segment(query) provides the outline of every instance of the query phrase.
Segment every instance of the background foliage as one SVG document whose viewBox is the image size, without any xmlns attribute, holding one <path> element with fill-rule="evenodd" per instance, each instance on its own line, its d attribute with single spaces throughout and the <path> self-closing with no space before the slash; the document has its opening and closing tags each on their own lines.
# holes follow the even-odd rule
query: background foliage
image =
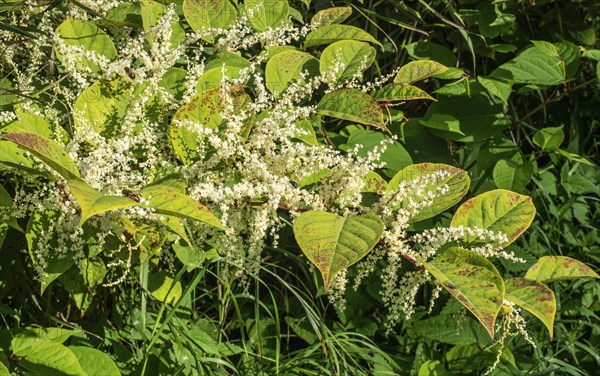
<svg viewBox="0 0 600 376">
<path fill-rule="evenodd" d="M 416 84 L 437 101 L 410 101 L 398 106 L 385 106 L 389 130 L 401 139 L 388 162 L 403 164 L 426 162 L 447 163 L 467 170 L 472 181 L 466 199 L 499 187 L 532 196 L 538 213 L 530 229 L 508 248 L 529 262 L 525 264 L 495 263 L 505 276 L 520 276 L 540 257 L 548 255 L 572 256 L 598 270 L 600 266 L 600 185 L 598 124 L 600 117 L 600 46 L 598 39 L 599 4 L 593 1 L 380 1 L 365 2 L 290 1 L 291 16 L 308 21 L 319 10 L 335 6 L 348 6 L 352 11 L 345 23 L 365 30 L 381 44 L 372 67 L 364 73 L 371 80 L 415 60 L 432 60 L 455 69 Z M 59 374 L 95 373 L 94 369 L 76 370 L 86 355 L 96 360 L 96 371 L 130 374 L 220 374 L 384 374 L 414 375 L 481 374 L 493 363 L 497 353 L 484 329 L 457 303 L 443 295 L 428 315 L 425 307 L 433 292 L 423 288 L 417 295 L 424 308 L 386 335 L 386 315 L 377 292 L 382 281 L 374 275 L 357 291 L 347 290 L 347 309 L 339 316 L 324 295 L 319 274 L 306 263 L 289 233 L 269 257 L 246 295 L 237 280 L 218 281 L 219 258 L 206 252 L 193 273 L 162 274 L 147 282 L 149 290 L 171 289 L 188 298 L 172 306 L 143 292 L 135 275 L 116 287 L 98 289 L 95 296 L 79 296 L 87 300 L 85 314 L 65 284 L 52 284 L 41 294 L 38 281 L 34 280 L 26 239 L 15 227 L 1 226 L 0 284 L 2 327 L 0 334 L 0 373 L 12 372 L 48 374 L 37 359 L 49 353 L 40 340 L 60 354 L 66 342 L 70 350 L 58 364 L 44 364 Z M 492 374 L 527 375 L 564 374 L 593 376 L 600 365 L 600 285 L 594 279 L 552 282 L 558 305 L 553 341 L 542 323 L 529 318 L 527 328 L 537 345 L 534 349 L 519 337 L 508 339 L 500 363 Z M 143 29 L 142 15 L 132 12 L 127 20 L 113 19 L 78 2 L 50 1 L 36 4 L 40 13 L 63 7 L 78 7 L 97 19 L 97 24 L 114 37 L 127 37 L 114 21 Z M 0 4 L 0 29 L 22 43 L 36 38 L 35 14 L 29 27 L 18 25 L 8 16 L 25 5 L 17 1 Z M 20 96 L 43 96 L 45 88 L 29 94 L 11 89 L 11 67 L 2 66 L 0 107 L 9 111 Z M 341 148 L 372 141 L 366 131 L 354 133 L 330 123 L 326 137 Z M 445 214 L 426 220 L 418 226 L 447 225 L 452 218 Z M 11 195 L 11 173 L 3 170 L 0 181 Z M 59 74 L 50 67 L 39 73 L 59 82 Z M 177 269 L 190 260 L 178 255 Z M 382 173 L 388 180 L 396 172 L 391 169 Z"/>
</svg>

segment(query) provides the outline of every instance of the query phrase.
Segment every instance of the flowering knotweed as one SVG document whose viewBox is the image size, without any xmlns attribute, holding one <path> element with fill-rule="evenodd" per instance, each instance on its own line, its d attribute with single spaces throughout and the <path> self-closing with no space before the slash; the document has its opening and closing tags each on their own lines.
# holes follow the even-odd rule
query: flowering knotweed
<svg viewBox="0 0 600 376">
<path fill-rule="evenodd" d="M 180 17 L 175 6 L 143 1 L 140 10 L 115 1 L 82 2 L 84 9 L 70 3 L 34 18 L 44 32 L 28 43 L 15 43 L 15 36 L 0 29 L 0 41 L 6 46 L 1 58 L 3 76 L 10 76 L 13 90 L 48 97 L 50 106 L 40 106 L 36 97 L 23 94 L 10 111 L 0 112 L 7 151 L 3 166 L 19 177 L 11 218 L 29 218 L 29 253 L 44 285 L 58 277 L 47 272 L 54 262 L 95 265 L 105 287 L 123 283 L 139 263 L 148 267 L 150 260 L 167 260 L 172 270 L 174 250 L 185 248 L 196 255 L 214 249 L 224 266 L 219 269 L 226 280 L 259 276 L 269 252 L 290 241 L 285 230 L 291 218 L 299 246 L 322 273 L 331 301 L 343 312 L 345 288 L 351 276 L 347 268 L 366 255 L 356 269 L 353 285 L 356 289 L 371 272 L 380 271 L 382 283 L 381 299 L 389 311 L 388 329 L 415 312 L 415 299 L 424 283 L 435 280 L 457 297 L 478 292 L 462 289 L 462 274 L 470 273 L 493 298 L 486 308 L 466 306 L 488 327 L 503 300 L 498 271 L 484 258 L 497 257 L 520 261 L 502 249 L 524 230 L 534 212 L 522 196 L 498 191 L 462 205 L 449 225 L 415 233 L 413 225 L 442 213 L 459 202 L 470 187 L 466 171 L 445 165 L 398 163 L 398 124 L 386 124 L 383 107 L 430 96 L 411 84 L 447 69 L 438 63 L 423 60 L 368 82 L 362 80 L 375 58 L 378 42 L 365 32 L 347 25 L 327 35 L 333 21 L 320 16 L 310 25 L 297 24 L 286 13 L 271 19 L 253 7 L 237 18 L 221 14 L 210 22 L 190 10 L 205 3 L 184 4 L 184 18 Z M 476 205 L 486 208 L 492 200 L 496 207 L 520 203 L 520 217 L 512 223 L 495 212 L 477 212 Z M 443 259 L 450 247 L 460 247 L 456 261 Z M 63 18 L 62 24 L 53 30 L 52 19 Z M 181 263 L 188 259 L 175 252 Z M 432 303 L 442 287 L 436 287 Z M 460 271 L 461 262 L 470 267 Z"/>
</svg>

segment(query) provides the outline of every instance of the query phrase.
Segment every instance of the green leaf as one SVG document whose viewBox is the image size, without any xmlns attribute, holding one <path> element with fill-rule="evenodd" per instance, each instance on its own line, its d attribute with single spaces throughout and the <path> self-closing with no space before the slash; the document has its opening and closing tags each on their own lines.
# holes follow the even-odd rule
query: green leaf
<svg viewBox="0 0 600 376">
<path fill-rule="evenodd" d="M 418 372 L 418 376 L 450 376 L 452 375 L 449 371 L 444 368 L 442 363 L 438 360 L 428 360 L 423 362 L 420 367 Z"/>
<path fill-rule="evenodd" d="M 4 364 L 3 362 L 0 362 L 0 376 L 10 376 L 11 374 L 9 370 Z"/>
<path fill-rule="evenodd" d="M 465 345 L 478 343 L 484 346 L 492 343 L 485 329 L 475 320 L 468 316 L 460 317 L 461 313 L 456 314 L 443 314 L 415 322 L 412 328 L 417 336 L 447 344 L 458 345 Z"/>
<path fill-rule="evenodd" d="M 471 228 L 475 227 L 503 233 L 508 237 L 508 241 L 501 245 L 506 246 L 511 243 L 528 228 L 535 216 L 536 211 L 532 201 L 531 197 L 505 190 L 499 189 L 486 192 L 471 199 L 463 203 L 457 210 L 451 221 L 451 227 L 455 227 L 462 226 Z"/>
<path fill-rule="evenodd" d="M 357 262 L 368 253 L 377 244 L 383 233 L 384 223 L 377 217 L 373 215 L 364 215 L 352 217 L 342 217 L 332 213 L 316 211 L 307 211 L 297 217 L 293 225 L 294 235 L 301 249 L 306 256 L 321 271 L 326 291 L 337 273 Z"/>
<path fill-rule="evenodd" d="M 578 260 L 565 256 L 544 256 L 539 259 L 527 272 L 524 278 L 542 283 L 548 283 L 557 280 L 563 280 L 585 278 L 593 278 L 600 279 L 600 276 L 591 268 Z"/>
<path fill-rule="evenodd" d="M 529 182 L 533 173 L 533 165 L 530 163 L 518 163 L 515 161 L 507 159 L 503 159 L 497 162 L 493 170 L 493 179 L 497 188 L 515 191 L 521 193 L 526 191 L 525 187 Z"/>
<path fill-rule="evenodd" d="M 415 222 L 430 218 L 444 211 L 459 202 L 468 190 L 470 183 L 470 179 L 466 171 L 455 167 L 443 164 L 425 163 L 409 165 L 397 173 L 388 183 L 387 192 L 390 193 L 398 189 L 401 182 L 409 181 L 429 175 L 443 173 L 445 177 L 437 179 L 437 183 L 431 183 L 426 186 L 425 192 L 430 191 L 434 192 L 447 185 L 448 191 L 432 199 L 432 204 L 420 210 L 415 216 L 411 218 L 411 222 Z M 408 202 L 402 202 L 399 207 L 405 206 Z"/>
<path fill-rule="evenodd" d="M 77 19 L 68 18 L 57 27 L 56 32 L 62 43 L 68 46 L 75 46 L 80 47 L 85 51 L 89 51 L 94 52 L 104 57 L 109 60 L 115 59 L 117 55 L 115 45 L 107 34 L 93 23 Z M 87 58 L 82 54 L 76 54 L 76 60 L 96 74 L 100 72 L 100 67 L 94 62 Z M 62 61 L 63 57 L 61 52 L 61 48 L 57 45 L 57 58 Z"/>
<path fill-rule="evenodd" d="M 101 81 L 96 82 L 88 87 L 80 94 L 75 103 L 74 109 L 79 115 L 74 117 L 74 123 L 76 128 L 83 131 L 91 126 L 97 132 L 107 139 L 114 138 L 121 133 L 121 126 L 127 110 L 128 105 L 131 100 L 128 84 L 120 79 L 109 82 Z"/>
<path fill-rule="evenodd" d="M 148 276 L 148 289 L 157 300 L 170 304 L 174 304 L 181 298 L 183 289 L 180 281 L 176 281 L 165 271 L 161 271 Z"/>
<path fill-rule="evenodd" d="M 337 24 L 342 22 L 348 18 L 352 13 L 352 7 L 333 7 L 327 9 L 321 10 L 314 15 L 311 20 L 310 24 L 312 29 L 315 29 L 326 25 Z"/>
<path fill-rule="evenodd" d="M 41 160 L 60 175 L 66 179 L 70 179 L 79 178 L 79 172 L 75 163 L 69 156 L 62 147 L 52 140 L 36 134 L 30 133 L 10 133 L 0 135 L 1 138 L 11 141 L 25 149 Z"/>
<path fill-rule="evenodd" d="M 423 90 L 417 87 L 408 84 L 398 83 L 394 83 L 386 85 L 380 89 L 375 92 L 374 96 L 377 101 L 382 101 L 391 102 L 412 100 L 425 99 L 434 100 L 430 95 Z"/>
<path fill-rule="evenodd" d="M 59 281 L 64 287 L 80 310 L 82 315 L 90 306 L 97 287 L 102 283 L 107 272 L 104 262 L 99 258 L 87 259 L 82 260 L 81 265 L 77 268 L 71 268 L 59 277 Z"/>
<path fill-rule="evenodd" d="M 537 47 L 530 47 L 513 59 L 503 64 L 491 73 L 490 78 L 495 78 L 505 80 L 509 82 L 518 83 L 540 85 L 557 85 L 565 81 L 566 77 L 564 68 L 561 65 L 561 59 L 557 56 L 549 56 L 546 52 L 541 50 Z"/>
<path fill-rule="evenodd" d="M 433 60 L 418 60 L 410 62 L 402 67 L 398 72 L 394 79 L 394 83 L 405 83 L 410 84 L 445 72 L 449 69 L 447 67 Z"/>
<path fill-rule="evenodd" d="M 497 315 L 502 305 L 504 294 L 504 284 L 502 278 L 494 266 L 482 256 L 474 252 L 456 247 L 451 247 L 430 262 L 425 262 L 423 267 L 452 295 L 464 306 L 469 309 L 484 327 L 492 338 L 494 337 L 494 326 Z"/>
<path fill-rule="evenodd" d="M 13 212 L 14 206 L 12 198 L 8 192 L 4 187 L 5 186 L 0 185 L 0 214 L 8 214 L 8 218 L 4 223 L 12 227 L 21 232 L 25 232 L 22 228 L 18 223 L 15 217 Z M 0 249 L 1 247 L 3 239 L 0 237 Z M 0 218 L 0 223 L 3 223 L 1 219 Z"/>
<path fill-rule="evenodd" d="M 433 60 L 438 62 L 447 67 L 455 66 L 457 59 L 450 49 L 441 45 L 431 42 L 421 41 L 423 42 L 418 42 L 409 44 L 404 47 L 409 55 L 416 60 Z"/>
<path fill-rule="evenodd" d="M 214 214 L 204 205 L 183 194 L 178 191 L 158 186 L 150 186 L 143 189 L 139 194 L 149 200 L 149 207 L 153 208 L 157 213 L 161 214 L 170 215 L 175 217 L 188 219 L 205 223 L 213 227 L 224 230 L 225 228 Z"/>
<path fill-rule="evenodd" d="M 553 334 L 553 325 L 557 307 L 555 297 L 553 291 L 543 284 L 523 278 L 512 278 L 504 281 L 505 285 L 505 298 L 534 315 L 546 326 L 552 340 Z"/>
<path fill-rule="evenodd" d="M 372 126 L 386 130 L 384 122 L 383 112 L 376 100 L 374 98 L 358 89 L 350 88 L 348 89 L 341 89 L 324 95 L 317 106 L 317 113 L 323 115 Z"/>
<path fill-rule="evenodd" d="M 265 70 L 265 80 L 267 88 L 275 95 L 279 94 L 285 90 L 291 83 L 295 82 L 304 83 L 305 81 L 301 74 L 307 73 L 311 78 L 319 75 L 319 64 L 318 60 L 308 53 L 294 50 L 285 50 L 275 55 L 267 62 Z"/>
<path fill-rule="evenodd" d="M 53 327 L 48 327 L 44 328 L 40 327 L 41 328 L 26 328 L 17 332 L 11 341 L 11 348 L 14 355 L 21 357 L 28 356 L 31 350 L 33 344 L 39 341 L 43 341 L 59 343 L 59 344 L 64 342 L 75 332 L 72 330 Z"/>
<path fill-rule="evenodd" d="M 152 33 L 152 28 L 156 27 L 167 12 L 168 8 L 163 4 L 157 1 L 151 0 L 140 0 L 141 8 L 141 12 L 143 28 L 146 32 L 150 32 L 146 34 L 147 39 L 152 43 L 156 43 L 154 39 L 158 37 L 157 33 Z M 170 37 L 171 50 L 177 48 L 181 43 L 185 37 L 185 33 L 179 22 L 179 18 L 176 14 L 174 19 L 169 26 L 171 34 Z"/>
<path fill-rule="evenodd" d="M 555 151 L 558 149 L 563 142 L 565 137 L 564 131 L 562 130 L 563 126 L 558 127 L 549 127 L 537 130 L 532 139 L 533 143 L 542 149 L 542 150 Z"/>
<path fill-rule="evenodd" d="M 120 376 L 121 374 L 118 368 L 110 356 L 99 350 L 93 348 L 81 346 L 69 346 L 69 350 L 75 355 L 81 367 L 88 376 Z"/>
<path fill-rule="evenodd" d="M 70 351 L 67 347 L 61 344 L 40 339 L 32 344 L 23 360 L 19 364 L 23 369 L 27 370 L 27 375 L 52 376 L 87 376 L 86 372 L 82 369 L 74 353 Z"/>
<path fill-rule="evenodd" d="M 510 95 L 512 92 L 512 84 L 508 83 L 495 79 L 487 77 L 482 76 L 478 76 L 477 79 L 480 84 L 488 91 L 488 93 L 501 100 L 506 104 Z"/>
<path fill-rule="evenodd" d="M 337 24 L 333 24 L 331 25 L 326 25 L 318 28 L 310 32 L 306 37 L 304 43 L 305 48 L 313 47 L 318 45 L 329 44 L 343 40 L 351 40 L 362 41 L 376 44 L 383 47 L 375 38 L 363 30 L 354 26 Z"/>
<path fill-rule="evenodd" d="M 333 43 L 324 49 L 320 58 L 320 71 L 322 75 L 328 72 L 335 71 L 336 84 L 348 81 L 357 76 L 362 77 L 362 73 L 371 66 L 375 59 L 376 53 L 375 49 L 367 43 L 353 40 L 344 40 Z M 337 69 L 339 63 L 343 64 L 343 69 Z"/>
<path fill-rule="evenodd" d="M 235 21 L 237 17 L 237 8 L 228 0 L 183 0 L 183 13 L 188 23 L 193 30 L 200 33 L 209 31 L 208 29 L 214 28 L 219 29 L 228 29 Z M 210 35 L 203 38 L 211 43 L 214 42 L 214 36 Z"/>
<path fill-rule="evenodd" d="M 244 0 L 244 5 L 248 18 L 255 29 L 259 31 L 264 31 L 270 28 L 275 28 L 282 25 L 289 18 L 290 8 L 287 0 Z"/>
<path fill-rule="evenodd" d="M 69 189 L 76 199 L 81 209 L 81 213 L 80 226 L 92 216 L 109 211 L 137 205 L 137 202 L 128 198 L 119 196 L 107 196 L 89 185 L 80 179 L 68 180 Z"/>
<path fill-rule="evenodd" d="M 386 140 L 389 142 L 389 137 L 384 133 L 376 131 L 362 130 L 363 129 L 355 131 L 351 134 L 347 142 L 347 146 L 351 149 L 361 144 L 362 148 L 357 153 L 358 156 L 365 157 L 382 143 Z M 395 172 L 400 170 L 413 163 L 411 157 L 402 144 L 394 140 L 394 141 L 390 143 L 382 154 L 377 162 L 385 162 L 385 168 Z"/>
</svg>

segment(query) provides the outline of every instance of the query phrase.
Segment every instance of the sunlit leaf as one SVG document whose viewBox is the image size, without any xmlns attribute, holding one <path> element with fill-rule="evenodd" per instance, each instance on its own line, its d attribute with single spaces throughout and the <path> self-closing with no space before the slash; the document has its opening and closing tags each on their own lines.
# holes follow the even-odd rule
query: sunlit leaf
<svg viewBox="0 0 600 376">
<path fill-rule="evenodd" d="M 401 67 L 394 79 L 394 83 L 403 83 L 410 84 L 445 72 L 449 69 L 447 67 L 433 60 L 418 60 L 416 61 L 412 61 Z"/>
<path fill-rule="evenodd" d="M 267 87 L 272 93 L 276 95 L 284 91 L 291 83 L 295 82 L 304 83 L 306 79 L 302 78 L 305 73 L 310 77 L 318 76 L 319 72 L 319 64 L 318 60 L 308 53 L 294 50 L 285 50 L 275 55 L 267 62 L 265 70 L 265 82 Z"/>
<path fill-rule="evenodd" d="M 362 41 L 376 44 L 382 46 L 373 36 L 361 29 L 350 25 L 333 24 L 331 25 L 326 25 L 318 28 L 310 32 L 306 37 L 304 43 L 305 48 L 311 47 L 319 45 L 328 44 L 343 40 L 351 40 Z"/>
<path fill-rule="evenodd" d="M 135 201 L 126 197 L 106 195 L 92 187 L 80 179 L 68 180 L 69 189 L 76 199 L 81 209 L 81 215 L 80 226 L 92 216 L 113 210 L 120 209 L 131 206 L 137 205 L 139 204 Z"/>
<path fill-rule="evenodd" d="M 317 113 L 327 116 L 373 126 L 378 128 L 385 129 L 383 111 L 375 99 L 369 95 L 357 89 L 352 88 L 338 90 L 324 95 L 317 106 Z"/>
<path fill-rule="evenodd" d="M 553 291 L 543 284 L 524 278 L 512 278 L 504 281 L 505 285 L 505 298 L 526 310 L 541 320 L 548 330 L 551 338 L 553 337 L 553 325 L 557 307 L 555 297 Z"/>
<path fill-rule="evenodd" d="M 566 280 L 570 279 L 587 278 L 585 277 L 600 279 L 600 276 L 591 268 L 578 260 L 565 256 L 542 256 L 527 272 L 524 278 L 543 283 L 548 283 L 557 280 Z"/>
<path fill-rule="evenodd" d="M 372 64 L 375 59 L 376 53 L 375 48 L 364 42 L 349 40 L 344 40 L 333 43 L 324 49 L 320 58 L 320 70 L 323 75 L 329 72 L 335 72 L 336 82 L 340 83 L 351 79 L 356 76 L 361 77 L 363 72 Z M 338 69 L 339 64 L 342 64 L 343 69 Z"/>
</svg>

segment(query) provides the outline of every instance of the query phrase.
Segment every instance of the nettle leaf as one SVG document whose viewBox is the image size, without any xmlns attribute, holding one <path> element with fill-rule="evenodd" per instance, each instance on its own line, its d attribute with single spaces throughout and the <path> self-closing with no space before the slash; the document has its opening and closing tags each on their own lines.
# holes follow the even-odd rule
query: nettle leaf
<svg viewBox="0 0 600 376">
<path fill-rule="evenodd" d="M 120 376 L 121 374 L 118 368 L 110 356 L 101 351 L 94 348 L 82 346 L 69 346 L 68 348 L 76 357 L 81 367 L 87 376 Z"/>
<path fill-rule="evenodd" d="M 563 129 L 562 131 L 563 126 L 558 127 L 549 127 L 537 130 L 532 139 L 533 143 L 539 147 L 543 150 L 554 151 L 558 149 L 565 139 L 565 135 Z"/>
<path fill-rule="evenodd" d="M 449 191 L 434 198 L 431 205 L 419 211 L 410 221 L 415 222 L 430 218 L 444 211 L 459 202 L 466 193 L 470 185 L 470 179 L 467 172 L 459 168 L 444 164 L 423 163 L 408 166 L 397 173 L 388 183 L 387 192 L 390 193 L 398 189 L 400 183 L 412 180 L 433 174 L 444 174 L 445 178 L 440 178 L 437 183 L 427 184 L 426 191 L 435 191 L 447 185 Z M 399 207 L 405 206 L 408 201 L 404 201 Z"/>
<path fill-rule="evenodd" d="M 19 362 L 19 366 L 26 370 L 28 375 L 58 375 L 85 376 L 87 375 L 81 367 L 77 358 L 74 353 L 70 351 L 67 347 L 59 343 L 41 339 L 33 343 L 24 356 L 25 358 Z"/>
<path fill-rule="evenodd" d="M 344 82 L 349 80 L 356 76 L 361 76 L 364 71 L 371 66 L 375 59 L 376 53 L 375 48 L 364 42 L 349 40 L 344 40 L 333 43 L 324 49 L 320 58 L 320 72 L 323 74 L 335 70 L 337 64 L 342 63 L 344 68 L 337 71 L 335 75 L 337 83 Z"/>
<path fill-rule="evenodd" d="M 326 25 L 318 28 L 310 32 L 306 37 L 304 43 L 305 48 L 326 44 L 330 44 L 338 41 L 347 40 L 351 40 L 362 41 L 376 44 L 383 48 L 383 47 L 375 38 L 365 31 L 359 28 L 349 25 L 334 24 L 330 25 Z"/>
<path fill-rule="evenodd" d="M 77 99 L 74 106 L 74 110 L 80 115 L 74 117 L 74 121 L 75 127 L 81 130 L 87 129 L 91 126 L 97 132 L 107 139 L 112 138 L 120 134 L 121 129 L 121 125 L 126 114 L 128 105 L 131 100 L 128 85 L 123 81 L 119 79 L 110 82 L 96 82 L 84 90 Z"/>
<path fill-rule="evenodd" d="M 533 165 L 530 163 L 519 163 L 515 161 L 507 159 L 503 159 L 497 162 L 493 170 L 493 179 L 497 188 L 515 191 L 521 193 L 526 191 L 525 187 L 529 182 L 533 173 Z"/>
<path fill-rule="evenodd" d="M 418 60 L 407 63 L 400 69 L 394 79 L 394 83 L 402 83 L 411 84 L 448 71 L 447 67 L 433 60 Z"/>
<path fill-rule="evenodd" d="M 425 262 L 424 266 L 429 273 L 452 295 L 464 306 L 469 309 L 485 328 L 491 337 L 494 338 L 494 326 L 496 318 L 501 308 L 505 289 L 503 279 L 491 262 L 475 252 L 456 247 L 452 247 L 445 250 L 440 256 L 429 262 Z"/>
<path fill-rule="evenodd" d="M 244 0 L 244 5 L 248 18 L 255 29 L 259 31 L 264 31 L 270 28 L 275 28 L 282 25 L 289 18 L 290 8 L 287 0 Z"/>
<path fill-rule="evenodd" d="M 341 89 L 324 95 L 317 106 L 317 113 L 323 115 L 367 125 L 373 126 L 382 129 L 387 130 L 384 123 L 383 111 L 375 99 L 369 95 L 355 88 L 349 88 L 347 89 Z"/>
<path fill-rule="evenodd" d="M 176 302 L 181 298 L 183 290 L 182 285 L 180 281 L 175 281 L 172 276 L 165 271 L 161 271 L 148 276 L 148 289 L 157 300 L 168 304 L 172 304 Z"/>
<path fill-rule="evenodd" d="M 518 83 L 550 86 L 559 84 L 565 81 L 566 77 L 566 73 L 564 68 L 561 64 L 561 59 L 557 56 L 548 55 L 547 51 L 541 50 L 539 47 L 535 46 L 527 49 L 513 59 L 503 64 L 491 73 L 490 78 L 502 79 L 509 82 Z"/>
<path fill-rule="evenodd" d="M 188 219 L 205 223 L 213 227 L 223 230 L 226 229 L 216 216 L 204 205 L 182 193 L 176 190 L 166 188 L 162 186 L 149 186 L 140 191 L 141 196 L 149 200 L 149 207 L 154 208 L 157 213 L 176 217 L 184 219 Z"/>
<path fill-rule="evenodd" d="M 352 13 L 352 7 L 333 7 L 331 8 L 325 9 L 318 12 L 312 17 L 311 22 L 311 27 L 313 29 L 327 25 L 336 24 L 340 23 L 347 19 Z"/>
<path fill-rule="evenodd" d="M 61 146 L 52 140 L 34 133 L 10 133 L 0 135 L 1 138 L 11 141 L 20 146 L 41 160 L 60 175 L 66 179 L 73 179 L 79 178 L 80 174 L 75 163 Z"/>
<path fill-rule="evenodd" d="M 384 225 L 380 219 L 373 215 L 365 215 L 350 217 L 342 217 L 332 213 L 317 211 L 307 211 L 295 219 L 293 226 L 294 235 L 301 249 L 306 256 L 321 271 L 326 291 L 337 273 L 347 268 L 357 262 L 368 253 L 377 244 L 383 233 Z"/>
<path fill-rule="evenodd" d="M 276 54 L 267 62 L 265 70 L 265 80 L 267 88 L 275 95 L 279 94 L 285 90 L 291 83 L 295 82 L 304 83 L 305 81 L 301 74 L 307 73 L 311 77 L 319 76 L 319 61 L 311 55 L 304 52 L 293 50 L 286 50 Z"/>
<path fill-rule="evenodd" d="M 214 28 L 219 29 L 226 29 L 234 23 L 237 17 L 237 8 L 228 0 L 183 0 L 183 11 L 185 18 L 190 26 L 193 30 L 200 33 L 209 31 L 208 29 Z M 214 38 L 211 34 L 203 38 L 209 42 L 214 42 Z"/>
<path fill-rule="evenodd" d="M 578 260 L 565 256 L 544 256 L 539 259 L 527 272 L 524 278 L 543 283 L 548 283 L 557 280 L 563 280 L 585 278 L 593 278 L 600 279 L 600 276 L 591 268 Z"/>
<path fill-rule="evenodd" d="M 139 204 L 135 201 L 126 197 L 106 195 L 92 187 L 85 182 L 79 179 L 68 180 L 69 188 L 72 194 L 76 199 L 81 209 L 81 213 L 80 226 L 91 217 L 105 212 L 137 205 Z"/>
<path fill-rule="evenodd" d="M 461 226 L 473 228 L 481 228 L 504 233 L 508 238 L 508 242 L 501 245 L 506 246 L 513 242 L 521 234 L 529 227 L 535 216 L 536 211 L 531 197 L 505 190 L 499 189 L 486 192 L 473 198 L 463 203 L 457 210 L 451 221 L 451 227 L 456 227 Z"/>
<path fill-rule="evenodd" d="M 421 89 L 417 87 L 413 86 L 409 84 L 399 83 L 394 83 L 392 84 L 388 84 L 383 87 L 375 92 L 374 96 L 377 101 L 384 101 L 389 102 L 413 100 L 423 99 L 434 100 L 428 93 Z"/>
<path fill-rule="evenodd" d="M 557 307 L 554 292 L 545 285 L 541 283 L 523 278 L 512 278 L 504 281 L 505 285 L 505 298 L 534 315 L 546 326 L 549 332 L 550 338 L 553 338 L 553 325 Z"/>
<path fill-rule="evenodd" d="M 62 43 L 68 46 L 75 46 L 80 47 L 85 51 L 94 52 L 109 60 L 115 59 L 117 55 L 117 51 L 113 42 L 109 36 L 104 31 L 97 27 L 94 23 L 71 18 L 68 18 L 57 27 L 56 32 Z M 75 58 L 82 64 L 90 69 L 92 73 L 99 74 L 100 68 L 96 63 L 84 57 L 83 54 L 77 54 Z M 62 61 L 63 56 L 61 52 L 61 48 L 57 45 L 57 58 Z"/>
</svg>

